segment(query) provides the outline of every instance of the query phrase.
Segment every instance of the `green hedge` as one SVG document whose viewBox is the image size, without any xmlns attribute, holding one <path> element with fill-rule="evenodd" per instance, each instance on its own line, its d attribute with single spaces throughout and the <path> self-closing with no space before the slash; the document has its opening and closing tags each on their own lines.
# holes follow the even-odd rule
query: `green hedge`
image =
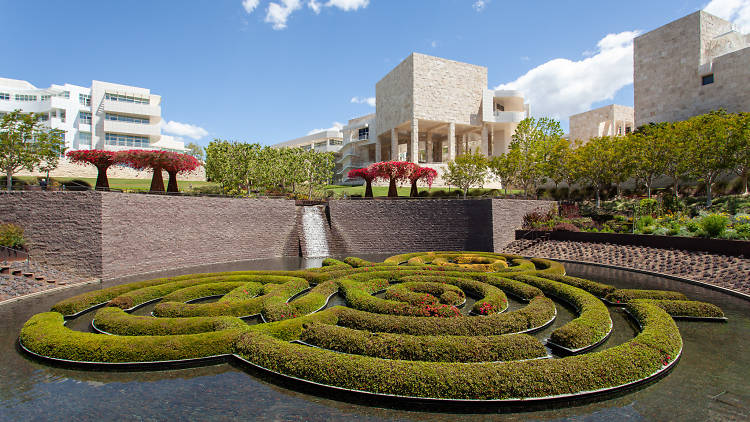
<svg viewBox="0 0 750 422">
<path fill-rule="evenodd" d="M 652 299 L 675 300 L 689 300 L 683 293 L 671 291 L 653 290 L 627 289 L 619 289 L 614 292 L 607 295 L 605 299 L 614 303 L 626 303 L 635 299 Z"/>
<path fill-rule="evenodd" d="M 527 302 L 537 296 L 542 296 L 543 292 L 537 288 L 516 280 L 493 274 L 480 274 L 471 276 L 477 280 L 494 286 Z"/>
<path fill-rule="evenodd" d="M 178 302 L 185 302 L 201 298 L 212 296 L 224 295 L 238 287 L 245 285 L 245 282 L 220 282 L 216 283 L 207 283 L 181 289 L 173 292 L 163 297 L 162 301 L 167 302 L 171 301 Z M 262 285 L 258 284 L 259 288 Z"/>
<path fill-rule="evenodd" d="M 191 304 L 176 302 L 166 302 L 158 304 L 154 309 L 153 314 L 159 317 L 184 317 L 207 316 L 229 316 L 242 317 L 261 313 L 266 306 L 278 303 L 284 303 L 287 299 L 309 287 L 309 283 L 305 280 L 300 278 L 293 278 L 283 284 L 267 284 L 262 287 L 261 296 L 255 297 L 249 290 L 245 300 L 240 295 L 244 292 L 236 293 L 230 298 L 228 293 L 218 301 L 213 303 Z"/>
<path fill-rule="evenodd" d="M 354 309 L 339 307 L 333 308 L 338 316 L 338 324 L 350 328 L 375 332 L 383 332 L 416 335 L 448 335 L 469 336 L 498 335 L 521 332 L 541 327 L 551 320 L 556 314 L 555 304 L 547 297 L 536 297 L 524 308 L 510 312 L 478 317 L 434 318 L 414 317 L 378 314 Z"/>
<path fill-rule="evenodd" d="M 163 336 L 179 334 L 194 334 L 231 329 L 247 329 L 247 324 L 238 318 L 226 316 L 212 317 L 177 318 L 156 318 L 149 316 L 137 316 L 126 313 L 122 309 L 114 307 L 107 307 L 98 311 L 95 316 L 94 321 L 97 328 L 111 334 L 126 336 Z"/>
<path fill-rule="evenodd" d="M 620 386 L 649 377 L 674 360 L 681 350 L 681 341 L 675 322 L 660 308 L 647 304 L 637 304 L 634 313 L 644 327 L 643 331 L 631 341 L 600 352 L 564 358 L 496 363 L 452 363 L 391 360 L 345 354 L 290 343 L 253 331 L 243 334 L 237 344 L 237 352 L 245 359 L 273 371 L 327 385 L 376 393 L 407 396 L 461 399 L 510 399 L 546 397 L 579 393 Z"/>
<path fill-rule="evenodd" d="M 546 348 L 534 337 L 524 334 L 513 334 L 494 336 L 415 336 L 399 334 L 373 333 L 333 325 L 312 323 L 305 325 L 300 338 L 304 342 L 326 349 L 358 355 L 400 360 L 454 362 L 484 362 L 517 360 L 537 358 L 546 356 Z"/>
<path fill-rule="evenodd" d="M 660 307 L 673 317 L 686 317 L 709 318 L 724 318 L 725 316 L 721 308 L 711 303 L 696 301 L 670 300 L 644 299 L 635 299 L 630 303 L 648 303 Z"/>
<path fill-rule="evenodd" d="M 551 333 L 550 340 L 554 343 L 572 350 L 588 347 L 601 341 L 608 335 L 613 326 L 609 311 L 605 304 L 591 294 L 579 288 L 544 278 L 526 275 L 517 275 L 517 279 L 540 288 L 545 293 L 563 300 L 575 307 L 578 312 L 579 316 Z"/>
<path fill-rule="evenodd" d="M 385 299 L 399 301 L 408 303 L 412 305 L 417 305 L 425 303 L 435 305 L 439 303 L 456 306 L 462 304 L 465 300 L 465 296 L 462 290 L 455 286 L 443 283 L 421 282 L 403 282 L 388 288 L 385 293 Z"/>
<path fill-rule="evenodd" d="M 309 314 L 316 311 L 324 306 L 330 296 L 339 290 L 339 284 L 335 281 L 329 281 L 317 285 L 304 295 L 289 302 L 267 304 L 263 311 L 263 315 L 266 321 L 279 321 L 285 319 L 293 318 Z"/>
<path fill-rule="evenodd" d="M 367 282 L 357 282 L 349 280 L 343 280 L 339 281 L 341 291 L 348 305 L 353 308 L 373 313 L 406 316 L 417 316 L 426 317 L 430 316 L 449 317 L 458 317 L 461 315 L 459 310 L 454 306 L 435 304 L 413 304 L 406 302 L 379 298 L 372 295 L 374 290 L 368 287 L 374 282 L 379 282 L 386 286 L 389 283 L 384 279 L 374 279 Z"/>
<path fill-rule="evenodd" d="M 20 340 L 24 347 L 35 353 L 48 357 L 77 361 L 100 362 L 147 362 L 198 358 L 231 353 L 240 334 L 246 330 L 233 329 L 194 334 L 163 336 L 113 336 L 75 331 L 63 326 L 64 320 L 62 314 L 55 312 L 47 312 L 35 315 L 26 322 L 21 331 Z"/>
<path fill-rule="evenodd" d="M 355 257 L 348 257 L 344 259 L 345 263 L 353 267 L 358 268 L 364 267 L 381 266 L 392 266 L 392 264 L 386 262 L 380 263 L 376 263 L 359 258 Z"/>
<path fill-rule="evenodd" d="M 614 286 L 585 279 L 558 274 L 550 273 L 545 273 L 542 277 L 560 282 L 582 289 L 600 298 L 603 298 L 617 290 Z"/>
<path fill-rule="evenodd" d="M 492 285 L 478 281 L 466 278 L 442 276 L 413 276 L 403 277 L 401 280 L 405 282 L 430 282 L 445 283 L 456 286 L 461 289 L 479 298 L 473 306 L 472 311 L 478 314 L 480 313 L 480 307 L 484 304 L 489 304 L 494 311 L 493 313 L 499 313 L 505 311 L 508 306 L 508 301 L 506 296 L 502 290 Z"/>
</svg>

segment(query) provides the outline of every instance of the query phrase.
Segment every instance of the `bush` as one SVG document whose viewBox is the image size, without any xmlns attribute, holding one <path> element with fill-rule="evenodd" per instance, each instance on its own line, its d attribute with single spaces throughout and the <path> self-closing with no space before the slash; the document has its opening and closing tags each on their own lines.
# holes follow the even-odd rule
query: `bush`
<svg viewBox="0 0 750 422">
<path fill-rule="evenodd" d="M 547 355 L 545 347 L 534 337 L 524 334 L 513 334 L 481 337 L 475 336 L 416 336 L 399 334 L 375 333 L 331 325 L 314 323 L 305 325 L 300 337 L 302 341 L 322 348 L 351 354 L 398 360 L 443 362 L 489 362 L 539 358 Z"/>
<path fill-rule="evenodd" d="M 241 330 L 247 329 L 248 325 L 238 318 L 225 316 L 185 318 L 155 318 L 148 316 L 135 316 L 125 312 L 121 309 L 112 307 L 106 307 L 97 312 L 92 323 L 99 329 L 111 334 L 125 336 L 160 336 L 190 334 L 194 334 L 231 329 Z"/>
<path fill-rule="evenodd" d="M 634 299 L 631 303 L 641 304 L 646 303 L 660 307 L 670 315 L 674 317 L 688 317 L 711 318 L 724 318 L 725 316 L 722 310 L 717 306 L 710 303 L 696 301 L 682 300 L 669 300 L 647 299 Z"/>
<path fill-rule="evenodd" d="M 9 248 L 20 249 L 24 247 L 26 243 L 24 236 L 24 231 L 22 227 L 11 223 L 7 223 L 3 224 L 0 224 L 0 246 L 4 246 Z"/>
<path fill-rule="evenodd" d="M 716 238 L 721 236 L 726 229 L 729 223 L 729 219 L 727 216 L 720 214 L 709 214 L 700 219 L 700 226 L 707 236 L 712 238 Z"/>
<path fill-rule="evenodd" d="M 627 303 L 635 299 L 656 299 L 679 300 L 687 300 L 687 297 L 683 293 L 671 291 L 651 290 L 629 289 L 619 289 L 614 292 L 607 295 L 605 299 L 610 302 L 617 303 Z"/>
<path fill-rule="evenodd" d="M 570 223 L 559 223 L 554 226 L 553 230 L 556 231 L 576 232 L 580 232 L 580 229 L 574 225 Z"/>
<path fill-rule="evenodd" d="M 614 286 L 585 279 L 563 275 L 555 274 L 546 274 L 542 277 L 556 281 L 579 288 L 593 294 L 599 298 L 603 298 L 617 290 Z"/>
</svg>

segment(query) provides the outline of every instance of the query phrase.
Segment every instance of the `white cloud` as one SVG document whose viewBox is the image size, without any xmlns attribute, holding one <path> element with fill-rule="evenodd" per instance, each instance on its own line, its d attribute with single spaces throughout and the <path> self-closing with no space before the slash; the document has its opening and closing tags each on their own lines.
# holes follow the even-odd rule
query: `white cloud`
<svg viewBox="0 0 750 422">
<path fill-rule="evenodd" d="M 195 125 L 173 121 L 167 121 L 169 122 L 161 121 L 161 127 L 162 131 L 173 135 L 184 136 L 197 140 L 206 136 L 210 133 L 203 128 Z M 181 138 L 177 139 L 181 141 Z"/>
<path fill-rule="evenodd" d="M 736 25 L 741 32 L 746 33 L 750 32 L 750 0 L 712 0 L 703 8 L 706 12 L 710 13 L 732 22 Z"/>
<path fill-rule="evenodd" d="M 432 41 L 431 43 L 431 47 L 434 48 L 438 47 L 437 46 L 437 41 Z"/>
<path fill-rule="evenodd" d="M 620 33 L 608 35 L 598 42 L 596 52 L 591 56 L 578 61 L 560 58 L 551 60 L 531 70 L 514 81 L 499 85 L 494 89 L 513 89 L 522 91 L 536 116 L 562 119 L 589 109 L 593 103 L 610 99 L 622 88 L 633 83 L 633 38 L 639 35 L 640 31 L 628 31 Z"/>
<path fill-rule="evenodd" d="M 375 107 L 376 103 L 376 98 L 374 97 L 352 97 L 350 101 L 351 103 L 362 104 L 367 104 L 372 107 Z"/>
<path fill-rule="evenodd" d="M 326 7 L 336 7 L 344 11 L 355 11 L 361 8 L 366 8 L 369 4 L 369 0 L 330 0 L 326 3 Z"/>
<path fill-rule="evenodd" d="M 319 14 L 321 10 L 322 6 L 322 4 L 315 0 L 310 0 L 308 4 L 308 7 L 313 10 L 315 14 Z"/>
<path fill-rule="evenodd" d="M 274 2 L 269 3 L 265 20 L 266 23 L 271 23 L 274 30 L 281 30 L 287 28 L 287 21 L 291 13 L 301 8 L 301 0 L 281 0 L 281 4 Z"/>
<path fill-rule="evenodd" d="M 521 59 L 520 60 L 525 62 L 530 60 L 530 57 L 528 56 L 523 56 L 519 58 Z"/>
<path fill-rule="evenodd" d="M 317 133 L 330 130 L 338 130 L 340 131 L 344 126 L 344 124 L 339 122 L 334 121 L 332 124 L 332 127 L 328 128 L 320 128 L 314 129 L 308 132 L 307 135 L 311 135 Z"/>
<path fill-rule="evenodd" d="M 260 2 L 260 0 L 242 0 L 242 5 L 246 12 L 249 14 L 253 12 L 256 9 Z"/>
<path fill-rule="evenodd" d="M 473 3 L 472 8 L 473 6 L 474 10 L 478 12 L 482 12 L 490 1 L 491 0 L 477 0 Z"/>
</svg>

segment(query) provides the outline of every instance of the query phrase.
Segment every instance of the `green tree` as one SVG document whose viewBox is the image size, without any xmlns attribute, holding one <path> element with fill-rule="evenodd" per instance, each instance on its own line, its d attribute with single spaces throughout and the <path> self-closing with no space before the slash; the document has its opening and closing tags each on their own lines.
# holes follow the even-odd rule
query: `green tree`
<svg viewBox="0 0 750 422">
<path fill-rule="evenodd" d="M 187 153 L 197 159 L 201 161 L 203 161 L 204 155 L 204 151 L 202 147 L 192 142 L 191 142 L 186 145 Z"/>
<path fill-rule="evenodd" d="M 611 185 L 619 170 L 618 165 L 617 151 L 614 144 L 618 142 L 618 138 L 607 136 L 591 138 L 586 144 L 577 147 L 571 157 L 571 167 L 576 175 L 576 179 L 589 183 L 595 189 L 596 207 L 599 208 L 601 203 L 600 197 L 602 189 Z"/>
<path fill-rule="evenodd" d="M 304 152 L 301 157 L 301 166 L 299 170 L 304 177 L 304 182 L 308 188 L 308 197 L 312 198 L 314 189 L 331 183 L 334 172 L 335 163 L 333 153 L 317 152 L 313 150 L 309 150 Z"/>
<path fill-rule="evenodd" d="M 631 156 L 632 169 L 634 178 L 642 185 L 646 188 L 648 198 L 650 198 L 653 184 L 657 178 L 666 172 L 667 158 L 669 151 L 664 140 L 670 133 L 669 125 L 664 123 L 656 124 L 653 123 L 639 128 L 633 133 L 627 136 L 625 141 L 628 145 Z"/>
<path fill-rule="evenodd" d="M 564 135 L 559 122 L 550 118 L 527 118 L 520 122 L 512 137 L 510 149 L 518 149 L 520 154 L 519 171 L 519 180 L 524 187 L 525 195 L 530 188 L 535 192 L 537 187 L 544 182 L 548 172 L 547 168 L 555 146 Z"/>
<path fill-rule="evenodd" d="M 664 147 L 663 168 L 664 174 L 672 179 L 674 195 L 679 198 L 679 182 L 683 177 L 687 175 L 689 168 L 689 161 L 687 158 L 687 151 L 685 143 L 678 129 L 679 123 L 663 123 L 660 135 L 661 141 Z"/>
<path fill-rule="evenodd" d="M 696 179 L 705 183 L 707 196 L 706 206 L 710 207 L 712 203 L 712 186 L 719 176 L 732 168 L 737 146 L 733 140 L 732 121 L 731 115 L 727 114 L 723 109 L 702 115 L 696 116 L 680 124 L 679 136 L 685 141 L 689 168 L 688 174 Z"/>
<path fill-rule="evenodd" d="M 567 177 L 570 173 L 571 145 L 569 140 L 561 137 L 552 144 L 547 160 L 544 166 L 544 171 L 545 175 L 548 179 L 552 180 L 555 185 L 555 189 L 557 189 L 560 183 L 566 180 Z"/>
<path fill-rule="evenodd" d="M 12 176 L 22 169 L 31 171 L 40 166 L 47 168 L 55 168 L 58 158 L 65 152 L 64 137 L 64 131 L 46 127 L 40 119 L 40 114 L 30 114 L 24 113 L 20 110 L 16 110 L 4 115 L 0 123 L 0 166 L 6 175 L 7 191 L 12 190 Z"/>
<path fill-rule="evenodd" d="M 748 195 L 748 177 L 750 173 L 750 113 L 740 113 L 733 116 L 733 135 L 735 146 L 734 170 L 742 179 L 744 190 L 742 195 Z"/>
<path fill-rule="evenodd" d="M 463 154 L 458 156 L 453 160 L 448 162 L 446 171 L 443 177 L 446 182 L 462 189 L 463 193 L 463 198 L 466 199 L 469 189 L 473 186 L 479 187 L 483 184 L 489 173 L 489 164 L 487 158 L 482 154 L 477 152 L 473 154 Z"/>
<path fill-rule="evenodd" d="M 492 158 L 488 165 L 490 171 L 502 182 L 506 197 L 507 195 L 509 186 L 517 182 L 519 172 L 520 160 L 520 149 L 511 149 L 506 153 Z"/>
</svg>

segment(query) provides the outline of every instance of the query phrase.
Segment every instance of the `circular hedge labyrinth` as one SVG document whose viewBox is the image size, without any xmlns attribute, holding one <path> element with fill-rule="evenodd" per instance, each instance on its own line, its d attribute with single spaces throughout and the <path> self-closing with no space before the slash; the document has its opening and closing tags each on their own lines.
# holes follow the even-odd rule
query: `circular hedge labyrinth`
<svg viewBox="0 0 750 422">
<path fill-rule="evenodd" d="M 25 323 L 18 338 L 22 349 L 39 359 L 83 366 L 157 368 L 175 364 L 204 363 L 233 360 L 286 379 L 341 391 L 423 399 L 507 402 L 588 396 L 632 387 L 667 373 L 679 361 L 683 343 L 673 318 L 725 321 L 722 310 L 709 303 L 690 300 L 681 293 L 671 291 L 618 289 L 610 285 L 565 275 L 565 266 L 555 261 L 481 252 L 430 252 L 396 255 L 379 264 L 358 258 L 326 259 L 322 268 L 293 271 L 252 271 L 188 275 L 127 284 L 82 294 L 55 304 L 50 312 L 36 314 Z M 623 307 L 640 331 L 619 345 L 597 349 L 614 330 L 609 307 Z M 553 324 L 560 301 L 575 309 L 575 318 L 553 330 L 543 342 L 531 334 Z M 89 311 L 95 312 L 91 326 L 96 333 L 71 330 L 65 323 Z M 150 316 L 133 315 L 134 309 L 156 303 Z M 509 297 L 523 305 L 509 308 Z"/>
</svg>

